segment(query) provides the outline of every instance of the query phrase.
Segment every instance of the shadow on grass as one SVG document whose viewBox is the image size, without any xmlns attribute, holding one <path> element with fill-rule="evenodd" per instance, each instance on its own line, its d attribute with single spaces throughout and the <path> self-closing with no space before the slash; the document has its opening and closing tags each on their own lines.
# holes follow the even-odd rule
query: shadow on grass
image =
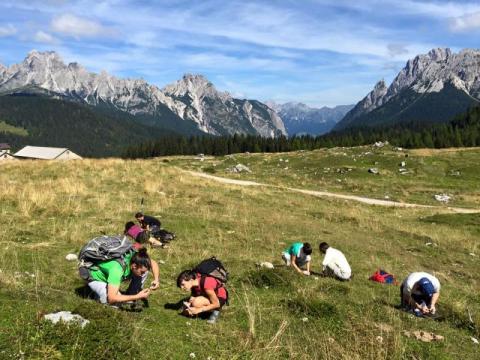
<svg viewBox="0 0 480 360">
<path fill-rule="evenodd" d="M 285 267 L 277 267 L 274 269 L 267 269 L 261 268 L 251 271 L 245 276 L 244 283 L 251 285 L 257 288 L 269 288 L 288 289 L 292 289 L 292 283 L 301 275 L 295 273 L 293 269 Z"/>
</svg>

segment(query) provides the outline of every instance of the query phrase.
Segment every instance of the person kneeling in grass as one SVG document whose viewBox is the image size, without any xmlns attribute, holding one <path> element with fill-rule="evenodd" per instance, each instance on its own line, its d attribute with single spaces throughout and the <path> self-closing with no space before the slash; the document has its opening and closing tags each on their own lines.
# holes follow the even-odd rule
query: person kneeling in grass
<svg viewBox="0 0 480 360">
<path fill-rule="evenodd" d="M 195 316 L 201 313 L 211 313 L 208 319 L 208 323 L 215 323 L 218 318 L 221 309 L 228 301 L 228 292 L 223 283 L 217 279 L 211 276 L 203 275 L 192 270 L 185 270 L 178 275 L 177 282 L 177 287 L 185 291 L 191 291 L 191 296 L 188 300 L 184 302 L 183 314 L 187 316 Z"/>
<path fill-rule="evenodd" d="M 327 242 L 323 242 L 319 245 L 319 249 L 321 253 L 326 254 L 322 263 L 323 267 L 323 276 L 331 276 L 343 281 L 350 280 L 351 276 L 351 269 L 349 264 L 346 258 L 342 252 L 329 246 Z"/>
<path fill-rule="evenodd" d="M 102 303 L 112 305 L 133 302 L 137 300 L 146 300 L 150 294 L 151 290 L 156 290 L 159 286 L 159 269 L 158 264 L 149 257 L 145 248 L 140 248 L 138 252 L 132 251 L 123 256 L 124 267 L 118 260 L 108 260 L 95 265 L 95 269 L 89 269 L 90 274 L 88 285 L 95 294 L 97 299 Z M 154 279 L 151 284 L 150 288 L 142 290 L 144 284 L 148 275 L 148 270 L 152 271 Z M 124 294 L 120 292 L 120 286 L 122 282 L 130 279 L 129 287 Z"/>
<path fill-rule="evenodd" d="M 408 276 L 402 283 L 400 287 L 401 301 L 401 306 L 407 310 L 412 310 L 417 316 L 429 314 L 433 316 L 436 312 L 436 304 L 439 298 L 440 284 L 439 280 L 434 276 L 425 272 L 415 272 L 408 275 Z"/>
<path fill-rule="evenodd" d="M 296 271 L 307 276 L 310 275 L 310 267 L 312 250 L 312 246 L 307 242 L 303 243 L 299 242 L 294 243 L 287 249 L 282 253 L 282 258 L 287 266 L 293 266 Z"/>
<path fill-rule="evenodd" d="M 150 231 L 144 229 L 134 223 L 130 221 L 125 224 L 124 234 L 131 238 L 135 241 L 134 248 L 138 249 L 144 246 L 142 245 L 148 243 L 153 247 L 160 247 L 165 248 L 168 246 L 150 235 Z"/>
</svg>

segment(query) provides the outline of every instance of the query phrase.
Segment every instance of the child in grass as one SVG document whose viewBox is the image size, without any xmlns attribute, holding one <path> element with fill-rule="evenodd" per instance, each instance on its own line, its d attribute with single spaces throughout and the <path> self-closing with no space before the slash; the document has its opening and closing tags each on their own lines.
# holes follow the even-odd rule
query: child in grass
<svg viewBox="0 0 480 360">
<path fill-rule="evenodd" d="M 282 253 L 282 258 L 287 266 L 292 266 L 299 273 L 308 276 L 310 275 L 310 266 L 312 250 L 312 246 L 307 242 L 303 243 L 299 242 L 294 243 L 287 249 Z"/>
</svg>

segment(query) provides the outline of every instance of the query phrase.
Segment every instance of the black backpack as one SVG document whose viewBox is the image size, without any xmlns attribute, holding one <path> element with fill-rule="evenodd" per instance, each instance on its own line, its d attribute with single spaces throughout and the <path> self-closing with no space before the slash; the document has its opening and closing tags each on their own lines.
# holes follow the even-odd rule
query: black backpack
<svg viewBox="0 0 480 360">
<path fill-rule="evenodd" d="M 167 231 L 168 230 L 162 229 L 160 229 L 156 231 L 151 233 L 152 236 L 159 240 L 163 243 L 167 243 L 175 239 L 176 237 L 175 233 Z"/>
<path fill-rule="evenodd" d="M 215 258 L 217 257 L 212 257 L 203 261 L 192 270 L 205 276 L 209 276 L 213 277 L 223 284 L 227 283 L 229 276 L 228 272 L 220 261 Z"/>
</svg>

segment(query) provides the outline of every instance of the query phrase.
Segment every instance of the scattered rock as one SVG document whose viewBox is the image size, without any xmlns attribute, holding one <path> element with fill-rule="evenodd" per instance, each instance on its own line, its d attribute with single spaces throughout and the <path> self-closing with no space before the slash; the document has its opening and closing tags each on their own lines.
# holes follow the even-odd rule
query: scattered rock
<svg viewBox="0 0 480 360">
<path fill-rule="evenodd" d="M 426 332 L 419 330 L 411 332 L 407 331 L 403 331 L 404 335 L 410 338 L 414 338 L 423 342 L 443 341 L 445 337 L 430 332 Z"/>
<path fill-rule="evenodd" d="M 451 196 L 450 196 L 446 194 L 438 194 L 434 195 L 435 200 L 439 201 L 440 202 L 447 203 L 451 200 Z"/>
<path fill-rule="evenodd" d="M 287 159 L 285 159 L 284 162 L 288 163 L 290 161 Z"/>
<path fill-rule="evenodd" d="M 270 269 L 274 269 L 274 265 L 272 263 L 268 262 L 262 262 L 258 264 L 259 267 L 264 268 Z"/>
<path fill-rule="evenodd" d="M 469 255 L 474 257 L 477 255 L 474 253 L 469 253 Z"/>
<path fill-rule="evenodd" d="M 471 337 L 472 342 L 476 343 L 474 344 L 479 344 L 479 340 L 475 339 L 477 338 Z"/>
<path fill-rule="evenodd" d="M 383 337 L 381 336 L 377 336 L 376 339 L 377 342 L 379 343 L 383 343 Z"/>
<path fill-rule="evenodd" d="M 164 260 L 158 260 L 158 263 L 163 264 L 161 265 L 165 264 L 165 261 Z"/>
<path fill-rule="evenodd" d="M 401 174 L 409 173 L 407 172 L 409 171 L 405 168 L 401 168 L 399 169 L 398 169 Z"/>
<path fill-rule="evenodd" d="M 329 344 L 330 343 L 334 343 L 335 341 L 335 339 L 330 337 L 328 339 Z"/>
<path fill-rule="evenodd" d="M 401 147 L 396 147 L 395 150 L 398 151 L 403 151 L 403 148 Z"/>
<path fill-rule="evenodd" d="M 193 359 L 193 358 L 197 358 L 196 357 L 195 353 L 191 353 L 190 352 L 189 357 Z"/>
<path fill-rule="evenodd" d="M 387 141 L 384 142 L 378 141 L 374 143 L 373 146 L 379 148 L 381 148 L 389 144 L 389 142 Z"/>
<path fill-rule="evenodd" d="M 74 261 L 78 260 L 78 258 L 76 254 L 70 253 L 71 254 L 67 254 L 65 258 L 66 258 L 67 261 Z"/>
<path fill-rule="evenodd" d="M 461 175 L 460 171 L 456 170 L 451 170 L 449 173 L 450 176 L 459 176 Z"/>
<path fill-rule="evenodd" d="M 302 320 L 304 322 L 308 322 L 308 318 L 307 317 L 303 317 Z"/>
<path fill-rule="evenodd" d="M 77 314 L 73 314 L 69 311 L 60 311 L 60 312 L 48 314 L 44 316 L 44 319 L 48 320 L 55 324 L 61 321 L 67 324 L 74 323 L 79 324 L 83 329 L 90 321 L 84 318 Z"/>
<path fill-rule="evenodd" d="M 402 168 L 406 167 L 406 162 L 404 161 L 403 160 L 400 164 L 400 165 Z"/>
<path fill-rule="evenodd" d="M 379 172 L 378 168 L 370 168 L 369 167 L 368 172 L 374 174 L 379 174 Z"/>
<path fill-rule="evenodd" d="M 229 170 L 234 173 L 239 173 L 246 172 L 251 173 L 251 170 L 246 166 L 242 164 L 237 164 L 237 165 L 233 167 L 233 168 Z"/>
<path fill-rule="evenodd" d="M 389 198 L 390 200 L 390 196 L 386 195 L 385 194 L 384 199 L 388 200 Z"/>
</svg>

